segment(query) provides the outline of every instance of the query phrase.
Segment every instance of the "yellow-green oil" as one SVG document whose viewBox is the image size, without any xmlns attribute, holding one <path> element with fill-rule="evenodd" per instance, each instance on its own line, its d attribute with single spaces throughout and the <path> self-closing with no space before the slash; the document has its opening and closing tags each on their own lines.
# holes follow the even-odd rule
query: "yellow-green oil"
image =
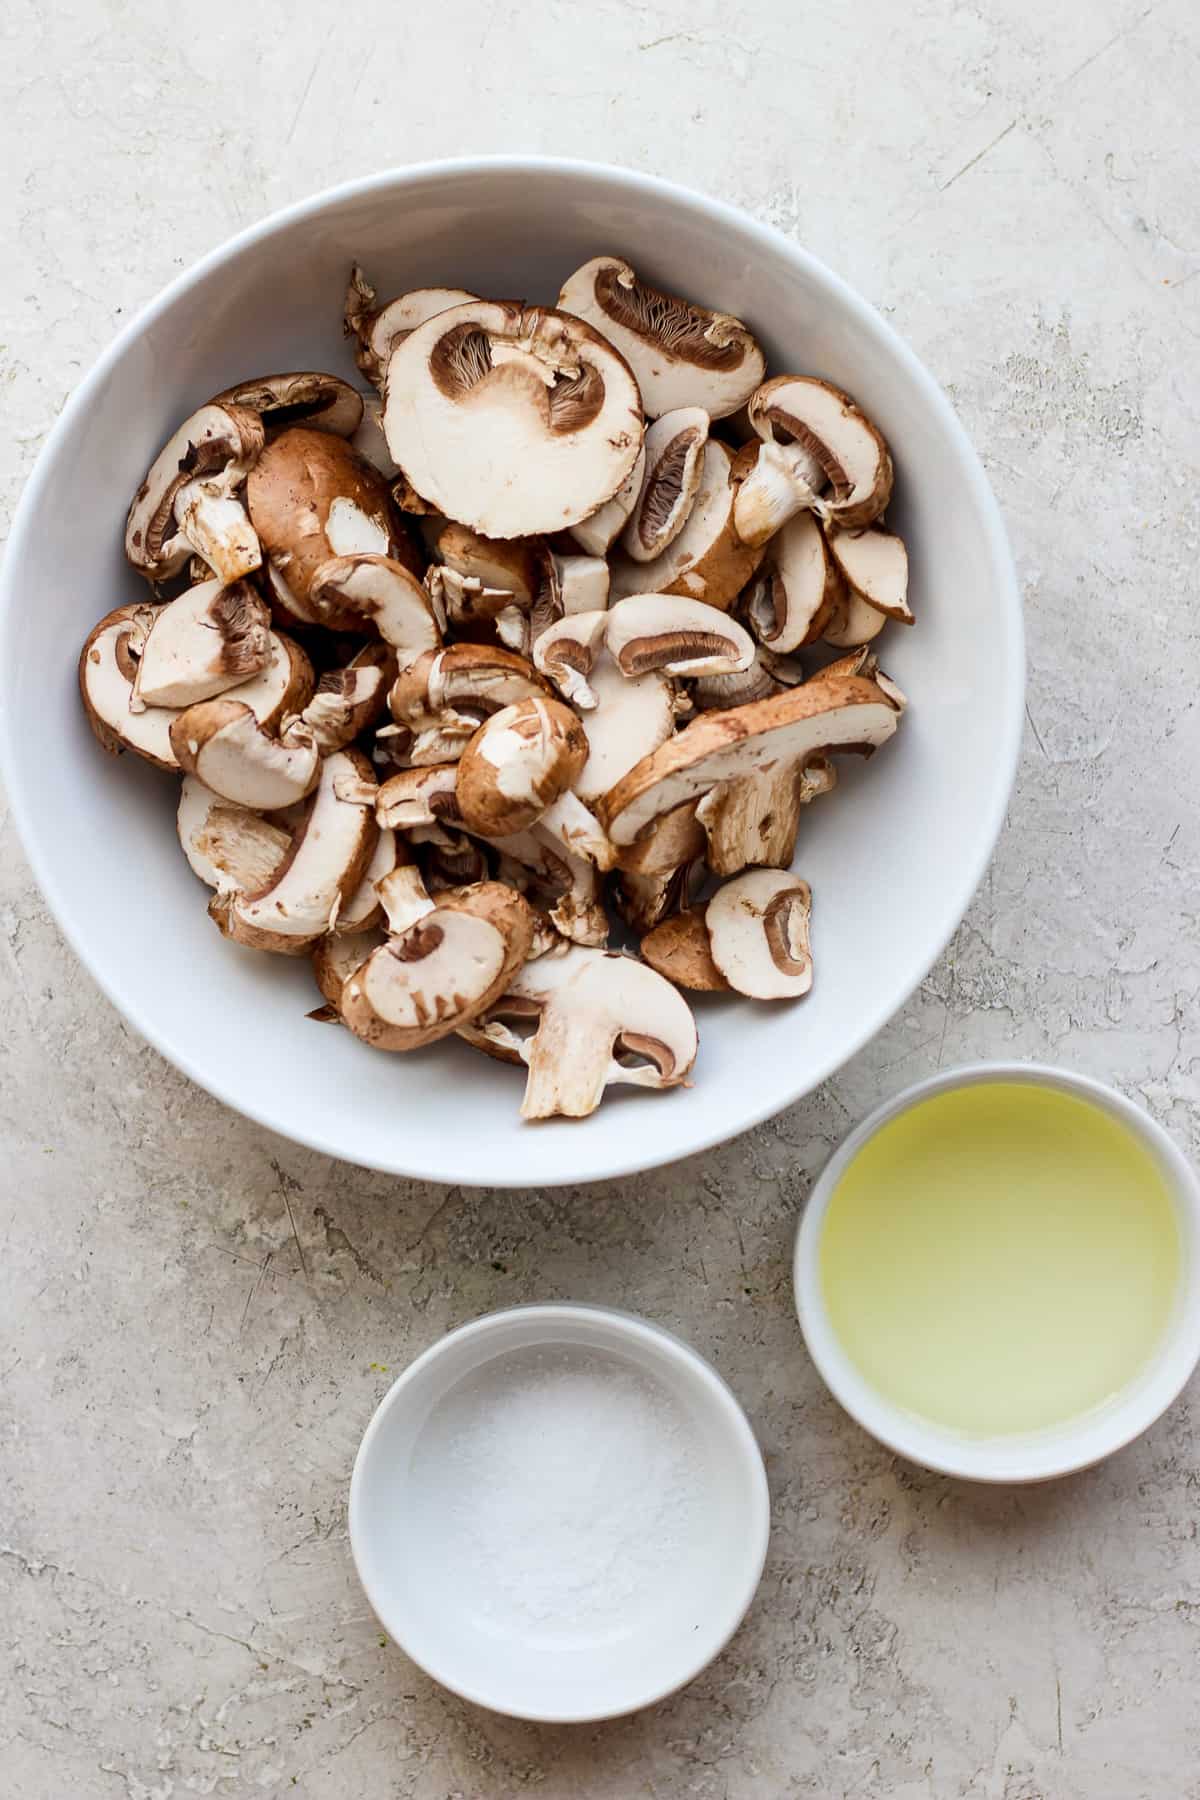
<svg viewBox="0 0 1200 1800">
<path fill-rule="evenodd" d="M 1052 1426 L 1092 1410 L 1126 1386 L 1152 1358 L 1176 1301 L 1182 1255 L 1171 1192 L 1155 1158 L 1130 1131 L 1100 1107 L 1056 1089 L 1015 1080 L 974 1084 L 921 1101 L 881 1127 L 838 1181 L 824 1223 L 819 1246 L 822 1292 L 833 1331 L 863 1377 L 891 1402 L 939 1426 L 972 1436 L 1022 1433 Z"/>
</svg>

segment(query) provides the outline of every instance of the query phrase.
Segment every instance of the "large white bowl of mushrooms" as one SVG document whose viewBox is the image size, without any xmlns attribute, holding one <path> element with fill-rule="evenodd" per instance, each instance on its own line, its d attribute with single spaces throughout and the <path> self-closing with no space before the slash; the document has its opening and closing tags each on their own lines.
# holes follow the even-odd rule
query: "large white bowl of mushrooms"
<svg viewBox="0 0 1200 1800">
<path fill-rule="evenodd" d="M 1000 518 L 978 461 L 940 390 L 879 316 L 801 248 L 726 206 L 625 170 L 509 158 L 413 168 L 342 187 L 255 226 L 175 282 L 114 344 L 69 401 L 25 493 L 4 565 L 2 752 L 13 808 L 38 879 L 76 952 L 130 1022 L 195 1081 L 271 1128 L 334 1155 L 398 1173 L 464 1183 L 541 1186 L 622 1174 L 705 1149 L 805 1095 L 855 1052 L 908 996 L 961 918 L 1000 829 L 1015 766 L 1024 686 L 1019 602 Z"/>
</svg>

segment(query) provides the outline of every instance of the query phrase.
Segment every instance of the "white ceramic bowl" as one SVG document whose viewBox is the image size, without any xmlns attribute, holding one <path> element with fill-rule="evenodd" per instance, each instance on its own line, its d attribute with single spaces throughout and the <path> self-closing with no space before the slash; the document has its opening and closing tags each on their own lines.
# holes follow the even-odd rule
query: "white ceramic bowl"
<svg viewBox="0 0 1200 1800">
<path fill-rule="evenodd" d="M 1013 779 L 1023 715 L 1023 653 L 1019 600 L 1000 516 L 978 460 L 940 389 L 878 313 L 800 247 L 727 206 L 629 171 L 549 160 L 509 158 L 408 168 L 347 185 L 284 211 L 238 236 L 178 279 L 116 340 L 75 392 L 43 451 L 13 524 L 0 591 L 0 748 L 14 816 L 40 886 L 77 955 L 132 1025 L 185 1073 L 229 1104 L 277 1131 L 332 1155 L 394 1172 L 459 1183 L 540 1186 L 613 1176 L 667 1162 L 731 1137 L 810 1091 L 862 1046 L 912 992 L 963 915 L 995 844 Z M 621 250 L 651 279 L 747 318 L 762 338 L 773 370 L 815 371 L 849 388 L 890 438 L 899 477 L 891 517 L 910 543 L 916 629 L 887 628 L 885 663 L 913 700 L 897 739 L 866 768 L 843 758 L 840 791 L 805 818 L 798 867 L 814 888 L 815 992 L 798 1008 L 723 1001 L 701 1007 L 701 1052 L 693 1087 L 662 1095 L 620 1093 L 584 1123 L 519 1124 L 520 1075 L 452 1041 L 420 1055 L 391 1058 L 304 1019 L 315 998 L 308 966 L 237 949 L 219 936 L 174 837 L 175 784 L 129 755 L 113 763 L 93 741 L 76 697 L 75 659 L 86 632 L 108 610 L 145 592 L 122 558 L 123 521 L 131 495 L 167 433 L 197 404 L 237 379 L 269 370 L 322 366 L 354 374 L 339 328 L 347 267 L 359 257 L 383 293 L 432 282 L 551 301 L 566 273 L 598 250 Z"/>
<path fill-rule="evenodd" d="M 1120 1449 L 1146 1430 L 1178 1395 L 1200 1361 L 1200 1180 L 1171 1138 L 1144 1111 L 1110 1087 L 1065 1070 L 1024 1063 L 968 1065 L 914 1085 L 877 1108 L 843 1141 L 815 1183 L 796 1236 L 794 1282 L 797 1311 L 810 1356 L 833 1395 L 861 1426 L 889 1448 L 934 1471 L 985 1482 L 1025 1483 L 1045 1480 L 1088 1467 Z M 843 1174 L 871 1137 L 896 1116 L 930 1097 L 973 1083 L 1030 1082 L 1057 1088 L 1106 1111 L 1142 1143 L 1158 1164 L 1175 1203 L 1181 1246 L 1181 1282 L 1174 1309 L 1153 1359 L 1129 1385 L 1107 1402 L 1070 1422 L 1030 1433 L 976 1438 L 938 1428 L 889 1401 L 861 1375 L 835 1334 L 825 1306 L 819 1272 L 820 1239 L 829 1204 Z"/>
<path fill-rule="evenodd" d="M 735 1397 L 710 1365 L 679 1339 L 632 1315 L 589 1306 L 548 1304 L 491 1314 L 450 1334 L 417 1359 L 392 1386 L 365 1432 L 352 1477 L 348 1525 L 356 1567 L 372 1608 L 394 1641 L 432 1677 L 469 1700 L 504 1713 L 539 1721 L 577 1722 L 615 1716 L 653 1703 L 692 1679 L 722 1650 L 748 1609 L 762 1572 L 769 1532 L 769 1498 L 760 1450 Z"/>
</svg>

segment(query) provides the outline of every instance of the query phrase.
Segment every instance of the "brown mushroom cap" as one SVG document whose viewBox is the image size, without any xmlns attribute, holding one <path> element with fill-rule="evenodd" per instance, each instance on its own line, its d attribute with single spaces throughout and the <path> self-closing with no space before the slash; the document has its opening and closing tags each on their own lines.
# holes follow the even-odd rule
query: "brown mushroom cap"
<svg viewBox="0 0 1200 1800">
<path fill-rule="evenodd" d="M 424 654 L 400 673 L 389 695 L 389 706 L 396 725 L 412 735 L 407 755 L 412 764 L 454 761 L 485 717 L 524 698 L 552 694 L 549 686 L 526 659 L 499 647 L 466 643 Z"/>
<path fill-rule="evenodd" d="M 499 995 L 523 963 L 533 942 L 533 913 L 520 895 L 501 883 L 487 882 L 442 896 L 438 904 L 372 954 L 344 986 L 341 1002 L 342 1017 L 354 1033 L 377 1048 L 402 1053 L 445 1037 L 483 1012 Z"/>
<path fill-rule="evenodd" d="M 505 836 L 528 829 L 574 782 L 587 760 L 588 743 L 579 720 L 567 706 L 556 700 L 540 696 L 520 701 L 488 717 L 467 744 L 459 761 L 456 789 L 460 816 L 467 829 L 488 837 Z"/>
<path fill-rule="evenodd" d="M 763 377 L 765 358 L 747 327 L 731 315 L 718 313 L 649 285 L 622 259 L 612 255 L 595 257 L 572 275 L 560 291 L 558 306 L 586 321 L 611 341 L 628 361 L 638 381 L 646 414 L 651 419 L 683 406 L 703 406 L 713 419 L 727 417 L 744 405 Z"/>
<path fill-rule="evenodd" d="M 226 389 L 214 397 L 213 405 L 238 405 L 258 414 L 266 431 L 276 431 L 299 424 L 349 438 L 353 437 L 363 418 L 364 404 L 362 395 L 339 377 L 318 371 L 296 371 L 249 378 Z"/>
<path fill-rule="evenodd" d="M 362 553 L 335 557 L 316 565 L 311 574 L 308 597 L 309 609 L 333 629 L 375 629 L 405 664 L 426 651 L 439 648 L 442 641 L 426 588 L 401 562 L 387 555 Z"/>
<path fill-rule="evenodd" d="M 650 562 L 638 563 L 624 556 L 612 559 L 610 590 L 613 600 L 644 592 L 679 594 L 727 611 L 753 574 L 763 556 L 763 546 L 751 547 L 742 542 L 734 529 L 734 505 L 742 473 L 756 454 L 751 446 L 737 456 L 719 440 L 710 438 L 705 445 L 700 482 L 684 527 L 662 553 Z"/>
<path fill-rule="evenodd" d="M 289 427 L 268 443 L 247 481 L 246 496 L 249 513 L 269 563 L 275 602 L 293 619 L 301 623 L 333 623 L 314 614 L 308 600 L 316 571 L 332 558 L 368 554 L 390 557 L 419 574 L 419 562 L 394 511 L 385 479 L 343 439 L 330 432 L 306 427 Z"/>
<path fill-rule="evenodd" d="M 713 963 L 733 989 L 750 997 L 762 999 L 798 998 L 810 991 L 813 967 L 809 939 L 811 896 L 809 885 L 788 871 L 757 869 L 745 872 L 721 887 L 709 902 L 705 920 Z"/>
<path fill-rule="evenodd" d="M 637 385 L 622 357 L 591 327 L 563 313 L 496 302 L 478 302 L 451 308 L 419 327 L 392 349 L 386 376 L 384 426 L 389 448 L 411 487 L 427 506 L 492 538 L 521 537 L 560 530 L 587 517 L 622 487 L 641 449 L 643 424 Z"/>
<path fill-rule="evenodd" d="M 664 919 L 640 940 L 639 951 L 644 960 L 666 978 L 681 988 L 702 991 L 728 991 L 730 985 L 713 960 L 705 920 L 706 908 L 700 907 Z"/>
</svg>

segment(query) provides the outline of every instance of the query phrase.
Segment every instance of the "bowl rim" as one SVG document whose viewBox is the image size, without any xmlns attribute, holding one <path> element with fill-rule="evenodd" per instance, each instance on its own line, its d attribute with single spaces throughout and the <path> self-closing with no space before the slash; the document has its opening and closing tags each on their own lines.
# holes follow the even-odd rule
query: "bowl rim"
<svg viewBox="0 0 1200 1800">
<path fill-rule="evenodd" d="M 420 1353 L 401 1372 L 378 1403 L 362 1436 L 351 1475 L 347 1514 L 351 1551 L 358 1579 L 376 1617 L 394 1643 L 433 1680 L 465 1700 L 508 1717 L 549 1724 L 590 1723 L 635 1713 L 678 1692 L 721 1655 L 746 1617 L 761 1582 L 770 1538 L 770 1494 L 761 1447 L 739 1399 L 717 1369 L 687 1341 L 651 1320 L 620 1308 L 583 1302 L 554 1301 L 522 1304 L 482 1315 L 454 1329 Z M 496 1336 L 507 1339 L 513 1321 L 526 1321 L 533 1330 L 528 1342 L 553 1343 L 553 1328 L 600 1319 L 612 1330 L 616 1343 L 637 1343 L 648 1365 L 683 1367 L 693 1379 L 710 1416 L 720 1418 L 749 1487 L 750 1501 L 741 1542 L 750 1552 L 746 1575 L 729 1613 L 682 1672 L 617 1710 L 514 1710 L 504 1707 L 413 1647 L 396 1615 L 378 1601 L 366 1568 L 369 1531 L 364 1522 L 367 1467 L 387 1416 L 400 1406 L 417 1378 L 459 1344 Z"/>
<path fill-rule="evenodd" d="M 627 1177 L 699 1154 L 748 1131 L 818 1088 L 858 1053 L 910 999 L 959 927 L 994 853 L 1015 783 L 1024 724 L 1025 638 L 1020 590 L 1002 516 L 978 453 L 939 383 L 883 315 L 822 261 L 775 227 L 742 209 L 666 178 L 616 165 L 568 157 L 503 153 L 430 160 L 351 178 L 275 210 L 214 247 L 176 276 L 122 327 L 69 396 L 39 453 L 16 507 L 0 575 L 0 664 L 10 667 L 19 616 L 17 575 L 58 451 L 130 345 L 189 289 L 224 263 L 285 229 L 350 200 L 446 177 L 553 174 L 588 183 L 620 184 L 632 200 L 645 195 L 702 214 L 811 272 L 863 328 L 878 336 L 938 417 L 971 489 L 983 530 L 988 560 L 1005 603 L 999 609 L 1013 678 L 1004 724 L 993 745 L 993 782 L 987 803 L 977 815 L 982 825 L 976 853 L 945 900 L 946 929 L 898 993 L 862 1015 L 841 1048 L 783 1094 L 746 1091 L 736 1127 L 704 1126 L 702 1113 L 686 1146 L 643 1144 L 633 1155 L 624 1146 L 636 1137 L 613 1130 L 589 1145 L 584 1174 L 572 1166 L 537 1171 L 537 1186 L 546 1188 Z M 197 1086 L 251 1121 L 311 1150 L 345 1162 L 355 1160 L 331 1134 L 299 1122 L 282 1127 L 265 1106 L 245 1102 L 217 1069 L 201 1072 L 192 1054 L 155 1026 L 139 1003 L 120 991 L 119 970 L 94 963 L 74 923 L 72 902 L 42 849 L 19 773 L 20 763 L 7 708 L 0 706 L 0 766 L 18 838 L 41 893 L 71 949 L 106 998 L 142 1039 Z M 398 1142 L 398 1156 L 361 1165 L 402 1177 L 502 1189 L 527 1185 L 525 1173 L 498 1169 L 486 1179 L 423 1159 L 415 1164 Z"/>
<path fill-rule="evenodd" d="M 1062 1067 L 1032 1062 L 968 1063 L 917 1082 L 876 1106 L 838 1145 L 815 1182 L 796 1229 L 793 1259 L 793 1297 L 807 1351 L 826 1387 L 853 1420 L 886 1448 L 934 1472 L 985 1484 L 1023 1485 L 1059 1478 L 1091 1467 L 1135 1441 L 1173 1404 L 1200 1362 L 1200 1179 L 1174 1139 L 1150 1114 L 1110 1084 Z M 1028 1434 L 972 1439 L 922 1419 L 884 1397 L 859 1371 L 839 1341 L 825 1307 L 819 1273 L 819 1247 L 825 1216 L 842 1175 L 875 1133 L 903 1113 L 940 1094 L 980 1085 L 1019 1084 L 1053 1088 L 1089 1103 L 1118 1120 L 1154 1156 L 1170 1186 L 1181 1237 L 1180 1294 L 1157 1353 L 1128 1388 L 1075 1419 Z"/>
</svg>

